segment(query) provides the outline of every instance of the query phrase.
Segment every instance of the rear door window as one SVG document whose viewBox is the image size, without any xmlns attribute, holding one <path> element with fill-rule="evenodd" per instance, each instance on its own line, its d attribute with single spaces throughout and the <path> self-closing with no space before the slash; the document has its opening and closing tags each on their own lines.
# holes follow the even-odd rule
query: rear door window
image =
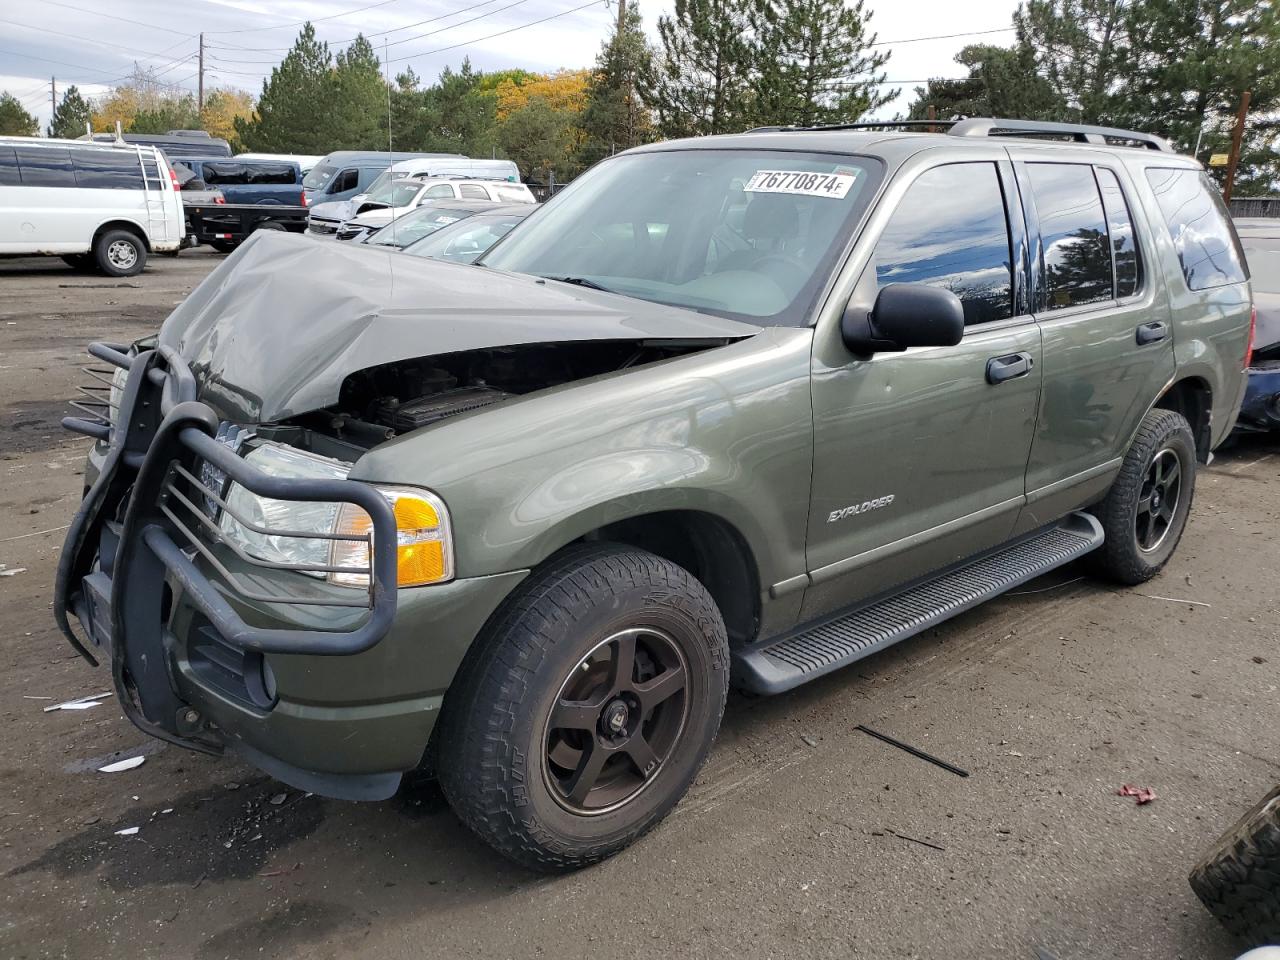
<svg viewBox="0 0 1280 960">
<path fill-rule="evenodd" d="M 1219 192 L 1203 172 L 1185 168 L 1147 168 L 1145 174 L 1156 198 L 1177 252 L 1186 283 L 1192 291 L 1242 282 L 1249 278 L 1237 236 Z"/>
<path fill-rule="evenodd" d="M 76 187 L 76 182 L 69 149 L 27 147 L 17 146 L 15 150 L 23 186 L 52 187 Z"/>
<path fill-rule="evenodd" d="M 1108 169 L 1099 167 L 1095 169 L 1103 200 L 1107 220 L 1115 271 L 1115 297 L 1124 298 L 1136 294 L 1141 287 L 1142 267 L 1130 211 L 1116 174 Z"/>
<path fill-rule="evenodd" d="M 476 184 L 464 184 L 460 186 L 461 196 L 465 198 L 486 200 L 490 198 L 484 187 Z"/>
<path fill-rule="evenodd" d="M 423 199 L 454 199 L 454 191 L 452 186 L 447 184 L 437 184 L 428 188 L 423 195 Z"/>
<path fill-rule="evenodd" d="M 875 252 L 877 281 L 880 287 L 895 283 L 925 283 L 953 291 L 963 303 L 966 326 L 1010 318 L 1013 314 L 1013 282 L 1011 248 L 1004 197 L 995 163 L 976 162 L 945 165 L 928 170 L 913 182 L 878 241 Z"/>
<path fill-rule="evenodd" d="M 1110 300 L 1113 295 L 1112 267 L 1106 218 L 1092 166 L 1081 164 L 1029 163 L 1027 169 L 1039 219 L 1049 311 Z"/>
<path fill-rule="evenodd" d="M 71 155 L 77 185 L 82 188 L 140 190 L 144 188 L 142 168 L 137 154 L 131 151 L 119 151 L 72 148 Z"/>
</svg>

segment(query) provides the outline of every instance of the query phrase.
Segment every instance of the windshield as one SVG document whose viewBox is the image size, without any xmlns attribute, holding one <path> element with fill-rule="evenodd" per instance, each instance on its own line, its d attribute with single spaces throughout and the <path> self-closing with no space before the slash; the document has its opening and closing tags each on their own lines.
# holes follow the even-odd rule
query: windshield
<svg viewBox="0 0 1280 960">
<path fill-rule="evenodd" d="M 404 247 L 421 239 L 449 225 L 473 215 L 473 211 L 423 206 L 396 219 L 390 224 L 371 235 L 365 242 L 371 244 Z"/>
<path fill-rule="evenodd" d="M 303 186 L 310 190 L 319 190 L 323 188 L 340 168 L 336 165 L 328 163 L 321 163 L 312 168 L 303 179 Z"/>
<path fill-rule="evenodd" d="M 382 203 L 392 207 L 399 207 L 411 204 L 422 189 L 422 183 L 415 181 L 396 180 L 384 183 L 382 186 L 369 190 L 367 200 L 371 202 Z"/>
<path fill-rule="evenodd" d="M 463 263 L 473 263 L 525 217 L 521 214 L 478 216 L 436 232 L 407 247 L 404 252 L 415 256 L 439 259 Z"/>
<path fill-rule="evenodd" d="M 482 261 L 491 268 L 595 285 L 613 292 L 758 323 L 805 325 L 812 305 L 872 193 L 873 161 L 848 156 L 780 151 L 696 149 L 629 154 L 603 162 L 554 199 L 535 220 L 497 245 Z"/>
</svg>

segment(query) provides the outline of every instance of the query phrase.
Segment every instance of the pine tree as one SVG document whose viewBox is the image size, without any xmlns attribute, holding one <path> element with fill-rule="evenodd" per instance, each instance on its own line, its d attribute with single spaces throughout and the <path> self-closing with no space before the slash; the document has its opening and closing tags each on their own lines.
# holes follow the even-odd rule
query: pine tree
<svg viewBox="0 0 1280 960">
<path fill-rule="evenodd" d="M 758 74 L 755 119 L 760 124 L 805 126 L 857 121 L 862 115 L 892 100 L 898 93 L 883 86 L 889 52 L 874 50 L 875 34 L 867 32 L 871 15 L 859 0 L 848 6 L 843 0 L 757 0 L 749 16 L 758 42 Z"/>
<path fill-rule="evenodd" d="M 91 107 L 75 85 L 71 85 L 65 91 L 61 100 L 55 109 L 46 134 L 52 138 L 74 139 L 84 134 L 91 117 Z"/>
<path fill-rule="evenodd" d="M 26 111 L 18 99 L 6 91 L 0 94 L 0 135 L 21 136 L 36 136 L 38 132 L 38 122 L 36 117 Z"/>
<path fill-rule="evenodd" d="M 1048 82 L 1036 72 L 1033 52 L 1027 46 L 1003 47 L 985 44 L 974 44 L 964 47 L 955 58 L 956 62 L 970 68 L 967 78 L 930 80 L 927 87 L 915 87 L 915 98 L 908 110 L 908 119 L 928 119 L 928 108 L 933 105 L 936 118 L 942 120 L 978 116 L 1044 120 L 1062 119 L 1066 108 Z"/>
<path fill-rule="evenodd" d="M 308 22 L 302 29 L 292 49 L 264 82 L 255 118 L 236 118 L 235 125 L 240 141 L 247 150 L 265 152 L 289 152 L 325 154 L 339 147 L 335 140 L 336 131 L 331 112 L 334 108 L 333 62 L 327 44 L 317 40 L 313 26 Z"/>
<path fill-rule="evenodd" d="M 485 85 L 486 76 L 472 69 L 469 58 L 465 58 L 460 69 L 455 71 L 448 67 L 443 70 L 437 84 L 428 90 L 425 104 L 431 128 L 430 139 L 424 149 L 461 153 L 469 156 L 484 157 L 493 154 L 498 142 L 495 90 Z"/>
<path fill-rule="evenodd" d="M 641 101 L 639 91 L 651 83 L 653 72 L 652 52 L 644 32 L 641 14 L 634 3 L 626 11 L 621 30 L 616 26 L 600 50 L 587 90 L 587 102 L 580 121 L 586 138 L 579 158 L 588 165 L 614 153 L 650 141 L 654 135 L 651 117 Z"/>
<path fill-rule="evenodd" d="M 645 92 L 647 102 L 656 111 L 658 129 L 663 136 L 672 137 L 738 132 L 750 124 L 752 75 L 757 56 L 748 16 L 748 0 L 676 0 L 673 15 L 659 17 L 658 29 L 662 50 L 655 67 L 653 80 Z"/>
<path fill-rule="evenodd" d="M 328 122 L 333 126 L 334 143 L 345 149 L 386 149 L 387 86 L 382 76 L 379 60 L 371 44 L 359 34 L 343 52 L 338 53 L 332 78 L 334 100 L 329 106 Z"/>
<path fill-rule="evenodd" d="M 1136 65 L 1131 33 L 1131 9 L 1147 0 L 1028 0 L 1013 16 L 1020 44 L 1028 49 L 1038 71 L 1065 106 L 1066 119 L 1079 122 L 1123 125 L 1129 122 L 1134 104 L 1127 83 Z"/>
<path fill-rule="evenodd" d="M 1132 10 L 1131 28 L 1140 54 L 1140 68 L 1128 84 L 1134 104 L 1133 124 L 1169 137 L 1184 152 L 1196 151 L 1203 162 L 1213 153 L 1227 152 L 1242 92 L 1251 91 L 1250 115 L 1255 118 L 1273 115 L 1280 107 L 1280 8 L 1267 0 L 1148 0 Z M 1272 147 L 1275 131 L 1255 124 L 1247 129 L 1237 181 L 1237 195 L 1257 188 L 1269 192 L 1280 173 L 1280 159 Z M 1214 168 L 1219 175 L 1226 174 L 1224 168 Z"/>
</svg>

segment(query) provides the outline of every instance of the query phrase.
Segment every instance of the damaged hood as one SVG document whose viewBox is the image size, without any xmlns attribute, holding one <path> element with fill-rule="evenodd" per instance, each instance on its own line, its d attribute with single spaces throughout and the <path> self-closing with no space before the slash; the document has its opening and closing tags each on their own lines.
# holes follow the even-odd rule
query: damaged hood
<svg viewBox="0 0 1280 960">
<path fill-rule="evenodd" d="M 677 340 L 738 339 L 760 333 L 761 327 L 683 309 L 527 277 L 405 255 L 360 244 L 334 243 L 282 232 L 260 231 L 215 269 L 166 320 L 159 334 L 160 343 L 176 348 L 197 375 L 202 397 L 228 418 L 247 423 L 270 422 L 335 404 L 344 378 L 358 370 L 405 359 L 531 343 L 652 339 Z"/>
</svg>

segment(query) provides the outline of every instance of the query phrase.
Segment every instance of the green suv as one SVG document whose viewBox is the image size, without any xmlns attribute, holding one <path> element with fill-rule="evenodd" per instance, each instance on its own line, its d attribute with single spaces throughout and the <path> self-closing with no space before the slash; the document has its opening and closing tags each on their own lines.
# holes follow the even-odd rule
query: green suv
<svg viewBox="0 0 1280 960">
<path fill-rule="evenodd" d="M 102 392 L 66 425 L 95 438 L 87 490 L 62 552 L 54 604 L 60 626 L 87 659 L 109 663 L 124 712 L 148 734 L 201 751 L 234 753 L 284 782 L 335 798 L 385 799 L 413 769 L 434 769 L 454 809 L 485 841 L 521 863 L 544 869 L 576 868 L 616 853 L 662 819 L 689 788 L 717 733 L 729 685 L 775 694 L 840 668 L 1083 554 L 1109 579 L 1133 585 L 1156 575 L 1177 545 L 1190 511 L 1197 468 L 1231 429 L 1243 391 L 1252 304 L 1245 263 L 1220 199 L 1200 167 L 1153 137 L 1122 130 L 968 119 L 939 134 L 854 128 L 779 129 L 645 146 L 602 162 L 500 241 L 476 267 L 420 260 L 368 248 L 262 233 L 213 271 L 149 341 L 91 345 Z"/>
</svg>

